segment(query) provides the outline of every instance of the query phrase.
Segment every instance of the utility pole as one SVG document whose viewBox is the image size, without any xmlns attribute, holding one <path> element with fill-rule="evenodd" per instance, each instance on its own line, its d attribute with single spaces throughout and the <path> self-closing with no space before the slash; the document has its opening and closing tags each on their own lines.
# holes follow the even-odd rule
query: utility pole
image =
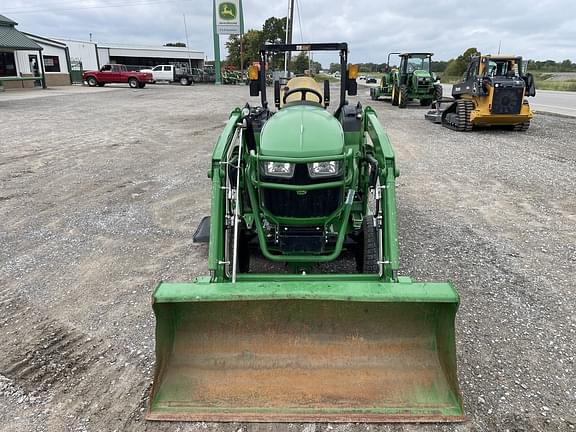
<svg viewBox="0 0 576 432">
<path fill-rule="evenodd" d="M 286 28 L 286 44 L 291 44 L 292 42 L 293 17 L 294 11 L 294 0 L 288 0 L 288 10 Z M 288 70 L 289 62 L 291 59 L 291 52 L 285 52 L 285 76 L 288 77 Z"/>
<path fill-rule="evenodd" d="M 244 61 L 243 44 L 244 28 L 243 9 L 242 0 L 239 1 L 240 17 L 240 68 L 242 80 L 244 77 L 244 67 L 243 63 Z"/>
<path fill-rule="evenodd" d="M 188 67 L 189 65 L 188 73 L 191 73 L 192 69 L 192 67 L 190 55 L 190 50 L 188 34 L 187 28 L 186 17 L 184 12 L 183 15 L 184 23 L 186 42 L 186 46 L 188 61 Z"/>
</svg>

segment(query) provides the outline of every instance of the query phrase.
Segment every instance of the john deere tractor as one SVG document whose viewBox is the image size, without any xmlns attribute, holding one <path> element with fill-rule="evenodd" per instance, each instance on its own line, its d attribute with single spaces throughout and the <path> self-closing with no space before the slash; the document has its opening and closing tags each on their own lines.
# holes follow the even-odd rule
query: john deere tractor
<svg viewBox="0 0 576 432">
<path fill-rule="evenodd" d="M 419 100 L 421 106 L 429 106 L 435 100 L 442 99 L 442 87 L 436 74 L 431 71 L 431 63 L 432 53 L 403 53 L 399 55 L 401 59 L 399 68 L 394 70 L 391 77 L 391 100 L 392 104 L 404 109 L 409 102 L 415 99 Z"/>
<path fill-rule="evenodd" d="M 462 81 L 454 85 L 452 91 L 453 99 L 438 100 L 425 117 L 430 120 L 457 131 L 469 131 L 478 126 L 507 126 L 516 131 L 526 131 L 529 127 L 533 115 L 526 97 L 535 96 L 536 92 L 532 75 L 523 71 L 522 57 L 498 55 L 472 56 Z"/>
<path fill-rule="evenodd" d="M 392 80 L 394 73 L 396 73 L 397 69 L 391 67 L 390 62 L 390 56 L 399 54 L 401 53 L 395 52 L 390 52 L 387 57 L 387 62 L 384 67 L 383 74 L 380 80 L 379 86 L 370 88 L 370 95 L 372 100 L 378 100 L 382 98 L 389 98 L 392 96 L 393 80 Z"/>
<path fill-rule="evenodd" d="M 156 317 L 156 366 L 146 419 L 164 420 L 284 422 L 300 421 L 383 422 L 462 421 L 463 411 L 456 373 L 454 322 L 459 297 L 450 283 L 415 282 L 399 275 L 395 180 L 399 174 L 391 144 L 373 109 L 346 101 L 356 93 L 357 67 L 347 64 L 347 43 L 265 45 L 260 52 L 260 66 L 248 69 L 251 96 L 260 96 L 260 105 L 234 109 L 215 146 L 209 170 L 212 196 L 211 216 L 203 218 L 194 240 L 208 242 L 208 274 L 191 282 L 160 282 L 153 295 L 153 307 Z M 268 105 L 265 74 L 268 56 L 282 52 L 310 51 L 337 50 L 340 56 L 340 99 L 333 113 L 328 110 L 331 100 L 330 83 L 319 84 L 309 77 L 294 77 L 283 84 L 274 82 L 274 109 Z M 325 273 L 319 264 L 333 262 L 337 270 L 344 260 L 342 255 L 355 257 L 355 270 Z M 275 264 L 273 274 L 261 264 L 262 258 Z"/>
</svg>

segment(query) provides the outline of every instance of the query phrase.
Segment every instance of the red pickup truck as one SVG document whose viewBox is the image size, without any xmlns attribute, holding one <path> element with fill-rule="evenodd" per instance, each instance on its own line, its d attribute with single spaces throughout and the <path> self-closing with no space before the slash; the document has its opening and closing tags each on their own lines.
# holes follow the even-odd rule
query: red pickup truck
<svg viewBox="0 0 576 432">
<path fill-rule="evenodd" d="M 101 67 L 99 71 L 88 71 L 84 72 L 82 78 L 90 87 L 99 86 L 101 87 L 109 83 L 128 83 L 131 88 L 144 88 L 146 84 L 153 82 L 153 74 L 145 72 L 128 71 L 125 65 L 115 64 L 108 64 Z"/>
</svg>

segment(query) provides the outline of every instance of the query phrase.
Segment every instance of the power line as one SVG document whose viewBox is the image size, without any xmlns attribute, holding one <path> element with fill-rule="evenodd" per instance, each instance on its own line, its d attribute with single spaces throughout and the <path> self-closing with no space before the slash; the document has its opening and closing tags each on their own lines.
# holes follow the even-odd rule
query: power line
<svg viewBox="0 0 576 432">
<path fill-rule="evenodd" d="M 301 17 L 300 10 L 301 10 L 300 1 L 298 0 L 296 0 L 297 8 L 297 12 L 299 24 L 299 28 L 301 39 L 301 43 L 305 43 L 304 42 L 302 27 Z"/>
</svg>

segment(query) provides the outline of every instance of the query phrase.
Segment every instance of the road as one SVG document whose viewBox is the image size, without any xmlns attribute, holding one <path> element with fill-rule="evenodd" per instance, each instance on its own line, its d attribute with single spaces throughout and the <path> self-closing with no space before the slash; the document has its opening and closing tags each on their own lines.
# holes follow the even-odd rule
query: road
<svg viewBox="0 0 576 432">
<path fill-rule="evenodd" d="M 543 90 L 537 90 L 537 95 L 533 98 L 529 98 L 530 105 L 535 112 L 543 112 L 571 116 L 576 116 L 576 92 L 549 91 Z M 451 95 L 452 88 L 452 84 L 443 84 L 444 95 Z"/>
</svg>

